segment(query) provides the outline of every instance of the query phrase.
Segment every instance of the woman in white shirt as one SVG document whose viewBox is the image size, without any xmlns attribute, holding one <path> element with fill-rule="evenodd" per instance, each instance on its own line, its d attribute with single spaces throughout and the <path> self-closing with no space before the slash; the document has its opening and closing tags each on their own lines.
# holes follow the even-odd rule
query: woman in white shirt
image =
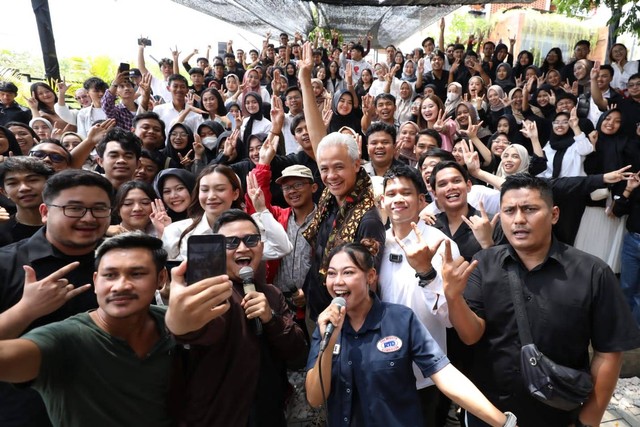
<svg viewBox="0 0 640 427">
<path fill-rule="evenodd" d="M 537 176 L 547 178 L 567 177 L 576 176 L 586 176 L 583 165 L 586 156 L 592 152 L 594 148 L 591 142 L 580 128 L 578 122 L 577 111 L 574 107 L 570 113 L 562 112 L 556 114 L 552 122 L 552 133 L 549 141 L 543 148 L 547 161 L 547 169 Z"/>
<path fill-rule="evenodd" d="M 205 167 L 197 179 L 193 195 L 193 200 L 189 210 L 189 219 L 175 222 L 166 227 L 162 237 L 164 249 L 168 252 L 168 260 L 187 260 L 187 240 L 190 235 L 203 235 L 212 234 L 212 227 L 220 214 L 231 208 L 243 209 L 243 192 L 238 178 L 234 171 L 228 166 L 218 164 Z M 278 259 L 289 253 L 293 249 L 285 230 L 275 219 L 272 214 L 266 211 L 254 214 L 254 219 L 258 219 L 263 242 L 265 242 L 263 259 L 267 260 Z"/>
</svg>

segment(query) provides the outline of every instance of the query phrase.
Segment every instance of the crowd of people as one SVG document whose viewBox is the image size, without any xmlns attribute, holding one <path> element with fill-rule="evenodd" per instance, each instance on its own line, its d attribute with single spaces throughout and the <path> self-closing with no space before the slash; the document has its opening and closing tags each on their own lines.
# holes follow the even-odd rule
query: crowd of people
<svg viewBox="0 0 640 427">
<path fill-rule="evenodd" d="M 147 70 L 144 39 L 139 40 L 137 68 L 121 68 L 110 83 L 92 75 L 73 94 L 82 109 L 67 106 L 67 82 L 34 83 L 23 107 L 17 100 L 17 85 L 0 81 L 0 381 L 0 424 L 4 426 L 119 425 L 190 426 L 286 426 L 285 409 L 292 392 L 286 370 L 306 368 L 306 398 L 313 407 L 324 405 L 327 425 L 444 426 L 457 413 L 456 423 L 468 426 L 598 426 L 617 382 L 623 352 L 640 346 L 640 68 L 621 43 L 610 46 L 606 63 L 590 59 L 590 42 L 579 40 L 569 58 L 556 46 L 536 65 L 529 50 L 514 54 L 515 38 L 507 44 L 474 38 L 444 46 L 444 19 L 438 40 L 427 36 L 421 47 L 407 53 L 387 45 L 385 61 L 369 61 L 372 37 L 342 44 L 338 32 L 309 41 L 282 33 L 275 44 L 267 33 L 261 50 L 244 51 L 229 41 L 224 57 L 181 53 L 177 47 L 158 63 L 161 78 Z M 594 388 L 570 410 L 555 408 L 532 397 L 520 369 L 520 334 L 509 286 L 516 270 L 534 342 L 549 359 L 591 375 Z M 189 237 L 223 234 L 226 251 L 226 274 L 186 285 Z M 245 266 L 254 269 L 255 290 L 246 290 Z"/>
</svg>

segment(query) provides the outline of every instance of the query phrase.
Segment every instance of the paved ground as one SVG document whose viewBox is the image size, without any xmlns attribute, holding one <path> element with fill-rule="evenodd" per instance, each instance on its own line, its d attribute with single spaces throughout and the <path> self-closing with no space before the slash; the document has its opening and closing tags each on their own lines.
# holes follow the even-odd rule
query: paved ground
<svg viewBox="0 0 640 427">
<path fill-rule="evenodd" d="M 613 397 L 601 424 L 602 427 L 640 427 L 640 378 L 634 377 L 626 379 L 620 379 Z M 320 420 L 320 414 L 309 406 L 306 401 L 304 394 L 304 374 L 301 372 L 292 372 L 289 376 L 290 381 L 294 387 L 294 394 L 291 399 L 288 408 L 288 427 L 306 427 L 325 426 Z"/>
</svg>

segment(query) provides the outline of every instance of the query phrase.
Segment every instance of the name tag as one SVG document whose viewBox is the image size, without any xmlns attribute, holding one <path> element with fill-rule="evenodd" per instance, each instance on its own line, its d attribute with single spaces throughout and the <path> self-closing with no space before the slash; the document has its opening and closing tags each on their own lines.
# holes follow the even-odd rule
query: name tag
<svg viewBox="0 0 640 427">
<path fill-rule="evenodd" d="M 385 353 L 389 353 L 397 351 L 401 349 L 403 344 L 401 339 L 395 336 L 389 336 L 381 339 L 377 342 L 377 349 L 381 352 Z"/>
<path fill-rule="evenodd" d="M 340 353 L 340 348 L 341 348 L 340 344 L 335 344 L 333 350 L 333 355 L 339 355 Z"/>
</svg>

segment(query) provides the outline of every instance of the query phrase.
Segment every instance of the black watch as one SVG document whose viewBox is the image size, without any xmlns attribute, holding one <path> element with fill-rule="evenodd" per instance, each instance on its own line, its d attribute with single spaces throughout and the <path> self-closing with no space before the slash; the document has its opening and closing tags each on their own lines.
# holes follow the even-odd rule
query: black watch
<svg viewBox="0 0 640 427">
<path fill-rule="evenodd" d="M 419 280 L 418 284 L 420 287 L 424 287 L 431 283 L 437 276 L 437 274 L 436 270 L 432 267 L 428 272 L 424 273 L 422 273 L 416 272 L 415 275 Z"/>
</svg>

